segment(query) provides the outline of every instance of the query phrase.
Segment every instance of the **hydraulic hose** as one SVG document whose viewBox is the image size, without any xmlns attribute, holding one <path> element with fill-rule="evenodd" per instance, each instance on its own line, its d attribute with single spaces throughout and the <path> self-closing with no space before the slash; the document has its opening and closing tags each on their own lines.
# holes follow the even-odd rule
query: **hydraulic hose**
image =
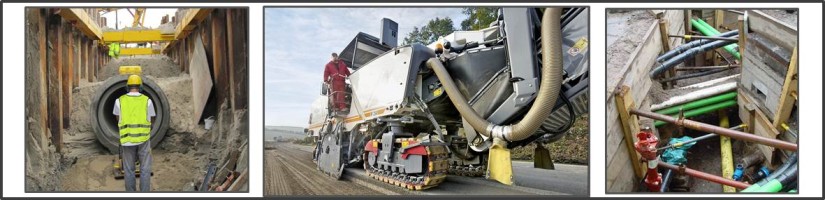
<svg viewBox="0 0 825 200">
<path fill-rule="evenodd" d="M 715 40 L 698 39 L 700 40 L 695 40 L 688 43 L 683 44 L 663 54 L 656 59 L 656 61 L 660 63 L 686 51 L 692 48 L 697 47 L 710 42 L 714 41 Z M 732 30 L 734 31 L 729 31 L 715 36 L 720 37 L 730 37 L 734 36 L 738 34 L 738 30 Z"/>
<path fill-rule="evenodd" d="M 503 139 L 507 141 L 518 141 L 530 137 L 541 126 L 543 121 L 551 114 L 552 109 L 555 104 L 559 94 L 562 78 L 562 70 L 563 62 L 561 52 L 561 29 L 560 24 L 561 8 L 547 8 L 544 13 L 542 20 L 541 32 L 542 56 L 543 63 L 540 86 L 535 100 L 527 113 L 522 120 L 515 124 L 502 126 L 494 124 L 481 117 L 478 113 L 474 111 L 465 98 L 459 91 L 455 83 L 441 62 L 436 58 L 431 58 L 426 62 L 427 66 L 433 70 L 443 86 L 451 100 L 461 115 L 478 133 L 487 137 L 493 137 Z"/>
<path fill-rule="evenodd" d="M 659 64 L 659 66 L 654 69 L 650 72 L 650 77 L 654 78 L 665 71 L 677 65 L 698 54 L 724 46 L 728 44 L 734 43 L 734 41 L 717 40 L 712 42 L 707 43 L 698 47 L 692 48 L 688 50 L 683 53 L 677 55 L 666 61 Z"/>
</svg>

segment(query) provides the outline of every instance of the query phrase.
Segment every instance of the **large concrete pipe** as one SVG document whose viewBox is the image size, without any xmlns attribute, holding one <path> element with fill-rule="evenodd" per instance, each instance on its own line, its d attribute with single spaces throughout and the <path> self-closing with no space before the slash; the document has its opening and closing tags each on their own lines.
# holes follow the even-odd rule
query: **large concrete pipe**
<svg viewBox="0 0 825 200">
<path fill-rule="evenodd" d="M 127 93 L 126 87 L 127 75 L 119 75 L 107 79 L 104 84 L 99 87 L 95 93 L 90 107 L 91 123 L 98 141 L 112 153 L 117 153 L 119 145 L 119 130 L 117 126 L 118 121 L 117 117 L 113 113 L 114 104 L 116 99 Z M 143 84 L 140 92 L 149 97 L 153 102 L 156 115 L 153 121 L 150 136 L 151 146 L 154 148 L 164 137 L 168 129 L 170 121 L 170 112 L 167 98 L 159 86 L 152 80 L 142 76 Z"/>
</svg>

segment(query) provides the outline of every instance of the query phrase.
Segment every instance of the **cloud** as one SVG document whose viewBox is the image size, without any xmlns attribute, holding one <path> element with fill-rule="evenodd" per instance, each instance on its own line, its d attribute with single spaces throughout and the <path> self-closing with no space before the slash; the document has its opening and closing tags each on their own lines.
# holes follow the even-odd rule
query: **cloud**
<svg viewBox="0 0 825 200">
<path fill-rule="evenodd" d="M 461 8 L 266 8 L 264 12 L 264 31 L 265 115 L 265 125 L 272 125 L 306 127 L 312 102 L 319 97 L 323 67 L 329 60 L 329 53 L 341 51 L 354 37 L 359 31 L 378 36 L 380 31 L 380 22 L 382 18 L 392 19 L 399 24 L 399 36 L 401 40 L 415 26 L 419 27 L 425 25 L 430 19 L 448 17 L 452 19 L 456 28 L 460 28 L 460 21 L 466 18 L 461 12 Z"/>
</svg>

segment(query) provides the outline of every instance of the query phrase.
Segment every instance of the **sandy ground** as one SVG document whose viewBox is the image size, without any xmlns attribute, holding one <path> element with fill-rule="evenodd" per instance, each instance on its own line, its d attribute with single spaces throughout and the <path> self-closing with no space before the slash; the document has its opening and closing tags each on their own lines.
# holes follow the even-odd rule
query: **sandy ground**
<svg viewBox="0 0 825 200">
<path fill-rule="evenodd" d="M 170 58 L 160 55 L 142 55 L 140 56 L 124 56 L 110 62 L 102 69 L 98 75 L 100 79 L 104 80 L 107 78 L 118 74 L 119 66 L 141 66 L 143 75 L 146 75 L 158 78 L 171 77 L 179 76 L 181 73 L 178 65 L 173 62 Z"/>
<path fill-rule="evenodd" d="M 71 168 L 67 170 L 62 178 L 62 187 L 63 191 L 123 191 L 125 187 L 123 179 L 119 180 L 114 179 L 112 164 L 117 155 L 101 155 L 79 158 Z M 198 160 L 189 155 L 178 153 L 173 153 L 156 150 L 152 152 L 154 161 L 152 168 L 154 175 L 151 180 L 151 185 L 152 191 L 182 191 L 201 172 L 196 171 L 195 163 L 199 163 Z"/>
<path fill-rule="evenodd" d="M 798 12 L 794 11 L 790 13 L 785 10 L 763 10 L 762 12 L 792 26 L 798 26 Z"/>
<path fill-rule="evenodd" d="M 247 145 L 248 141 L 248 115 L 245 109 L 230 111 L 225 104 L 221 107 L 219 119 L 211 130 L 206 130 L 192 119 L 192 81 L 188 74 L 177 72 L 178 66 L 161 56 L 134 59 L 122 58 L 106 68 L 112 75 L 116 74 L 116 66 L 123 64 L 143 64 L 143 72 L 160 86 L 166 95 L 170 106 L 170 125 L 166 136 L 152 152 L 154 160 L 153 168 L 152 191 L 190 191 L 194 189 L 193 185 L 198 184 L 205 174 L 205 169 L 209 160 L 217 160 L 218 167 L 222 166 L 231 151 L 238 151 L 239 157 L 236 170 L 246 169 L 248 161 Z M 97 141 L 90 123 L 89 108 L 93 95 L 107 77 L 101 76 L 101 82 L 85 83 L 73 90 L 73 96 L 71 127 L 65 130 L 64 141 L 66 148 L 64 163 L 60 172 L 50 174 L 57 186 L 51 189 L 39 189 L 42 190 L 75 191 L 124 191 L 124 180 L 115 180 L 113 174 L 113 160 L 117 156 L 110 153 Z M 37 172 L 45 176 L 49 172 Z"/>
</svg>

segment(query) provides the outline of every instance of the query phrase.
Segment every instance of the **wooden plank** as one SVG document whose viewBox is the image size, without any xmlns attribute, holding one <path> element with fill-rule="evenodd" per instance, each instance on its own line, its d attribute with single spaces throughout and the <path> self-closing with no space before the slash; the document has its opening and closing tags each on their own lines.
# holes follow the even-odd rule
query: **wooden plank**
<svg viewBox="0 0 825 200">
<path fill-rule="evenodd" d="M 773 126 L 778 129 L 782 130 L 781 125 L 787 121 L 791 114 L 795 100 L 791 97 L 791 93 L 797 92 L 798 88 L 798 70 L 797 65 L 798 53 L 798 49 L 794 48 L 788 69 L 783 86 L 779 101 L 777 110 L 773 118 Z"/>
<path fill-rule="evenodd" d="M 748 25 L 749 31 L 751 31 L 762 34 L 786 49 L 792 49 L 797 46 L 798 32 L 795 26 L 790 25 L 774 18 L 760 11 L 754 10 L 748 10 Z"/>
<path fill-rule="evenodd" d="M 227 9 L 225 18 L 226 22 L 225 30 L 226 34 L 226 40 L 227 60 L 229 64 L 227 65 L 228 71 L 229 96 L 230 106 L 233 110 L 238 108 L 234 105 L 236 105 L 236 97 L 235 78 L 235 68 L 240 67 L 235 65 L 235 57 L 234 53 L 236 48 L 234 43 L 233 32 L 233 22 L 232 9 Z"/>
<path fill-rule="evenodd" d="M 64 43 L 61 47 L 61 62 L 63 66 L 61 75 L 62 79 L 61 85 L 62 91 L 61 98 L 62 96 L 62 127 L 65 129 L 70 127 L 71 115 L 71 84 L 72 86 L 71 77 L 71 49 L 69 45 L 71 40 L 70 24 L 63 22 L 64 24 L 61 29 L 60 33 Z"/>
<path fill-rule="evenodd" d="M 714 18 L 713 22 L 715 27 L 722 32 L 718 27 L 723 26 L 724 22 L 725 11 L 721 9 L 717 9 L 713 11 L 713 16 Z M 720 58 L 717 54 L 713 54 L 713 59 L 712 61 L 714 66 L 718 66 L 722 63 L 720 63 L 721 59 Z"/>
<path fill-rule="evenodd" d="M 248 29 L 248 14 L 247 9 L 231 9 L 234 16 L 232 21 L 243 23 L 236 23 L 230 28 L 234 29 L 234 33 L 231 37 L 233 41 L 234 50 L 229 52 L 234 55 L 233 56 L 234 61 L 230 62 L 233 67 L 234 72 L 232 76 L 235 78 L 230 83 L 234 90 L 234 108 L 248 108 L 248 85 L 249 67 L 248 36 L 246 33 Z"/>
<path fill-rule="evenodd" d="M 743 114 L 747 115 L 741 119 L 747 122 L 749 130 L 756 135 L 769 138 L 776 138 L 779 132 L 772 124 L 765 114 L 759 109 L 757 107 L 753 99 L 749 93 L 743 91 L 742 88 L 739 88 L 737 98 L 738 104 L 740 104 L 740 118 Z M 771 164 L 771 159 L 775 148 L 765 145 L 757 145 L 758 149 L 765 155 L 769 164 Z"/>
<path fill-rule="evenodd" d="M 208 62 L 202 41 L 199 36 L 195 38 L 194 52 L 190 58 L 190 62 L 193 66 L 191 70 L 191 74 L 193 86 L 193 95 L 192 97 L 193 101 L 194 117 L 193 121 L 197 124 L 201 118 L 207 101 L 213 86 L 213 82 L 210 75 Z"/>
<path fill-rule="evenodd" d="M 70 26 L 69 25 L 68 32 L 68 71 L 69 87 L 70 91 L 76 86 L 75 81 L 75 77 L 74 79 L 76 65 L 75 44 L 76 36 L 75 38 L 74 29 Z M 71 104 L 71 101 L 68 103 Z"/>
<path fill-rule="evenodd" d="M 36 15 L 37 35 L 39 51 L 39 70 L 38 79 L 40 87 L 38 89 L 40 103 L 39 108 L 40 112 L 39 125 L 42 131 L 43 137 L 41 138 L 49 138 L 50 133 L 49 131 L 49 116 L 48 91 L 48 83 L 49 79 L 48 72 L 48 54 L 49 48 L 47 44 L 46 27 L 47 27 L 46 14 L 45 9 L 35 8 L 30 8 L 32 11 L 37 13 Z M 47 146 L 42 143 L 48 140 L 41 140 L 41 146 L 43 147 Z"/>
<path fill-rule="evenodd" d="M 626 146 L 630 155 L 630 160 L 633 162 L 639 161 L 640 155 L 635 150 L 633 145 L 636 141 L 634 135 L 640 131 L 638 117 L 629 113 L 629 110 L 636 108 L 633 97 L 631 95 L 630 87 L 624 85 L 616 98 L 616 105 L 623 133 Z M 646 168 L 639 163 L 637 164 L 633 164 L 634 170 L 637 178 L 642 178 Z"/>
<path fill-rule="evenodd" d="M 607 175 L 606 180 L 607 192 L 633 192 L 635 188 L 637 181 L 641 179 L 635 177 L 634 172 L 633 162 L 629 159 L 616 157 L 609 162 L 606 174 Z M 627 148 L 620 148 L 616 150 L 616 154 L 624 155 L 628 155 Z M 623 139 L 620 145 L 622 146 L 626 145 L 626 141 Z"/>
<path fill-rule="evenodd" d="M 60 17 L 54 15 L 50 15 L 48 21 L 48 28 L 46 32 L 49 46 L 48 53 L 48 105 L 48 113 L 49 129 L 51 133 L 50 137 L 58 152 L 62 152 L 62 133 L 63 129 L 62 120 L 62 91 L 61 87 L 62 77 L 61 79 L 62 67 L 61 57 L 62 50 L 61 46 L 63 45 L 61 35 L 61 24 Z"/>
<path fill-rule="evenodd" d="M 238 191 L 246 185 L 248 181 L 248 168 L 247 168 L 239 175 L 235 182 L 230 185 L 227 191 Z"/>
<path fill-rule="evenodd" d="M 226 33 L 225 18 L 221 9 L 212 13 L 211 27 L 212 49 L 212 58 L 213 76 L 215 83 L 216 93 L 215 95 L 216 105 L 221 105 L 226 99 L 228 89 L 226 67 L 226 38 L 225 31 Z"/>
<path fill-rule="evenodd" d="M 102 33 L 99 23 L 95 22 L 86 11 L 80 8 L 60 8 L 59 13 L 62 17 L 78 27 L 78 29 L 88 37 L 93 39 L 98 40 L 102 38 Z"/>
<path fill-rule="evenodd" d="M 659 37 L 657 29 L 659 24 L 654 22 L 647 30 L 641 45 L 638 46 L 629 57 L 630 58 L 617 75 L 623 77 L 615 83 L 607 83 L 607 90 L 606 103 L 612 103 L 615 90 L 620 86 L 625 85 L 632 85 L 632 82 L 625 79 L 641 78 L 637 76 L 644 76 L 647 80 L 647 73 L 640 74 L 631 71 L 633 70 L 640 71 L 644 68 L 649 69 L 657 56 L 657 54 L 660 50 L 660 44 L 655 41 L 661 42 L 661 39 L 655 39 Z"/>
</svg>

